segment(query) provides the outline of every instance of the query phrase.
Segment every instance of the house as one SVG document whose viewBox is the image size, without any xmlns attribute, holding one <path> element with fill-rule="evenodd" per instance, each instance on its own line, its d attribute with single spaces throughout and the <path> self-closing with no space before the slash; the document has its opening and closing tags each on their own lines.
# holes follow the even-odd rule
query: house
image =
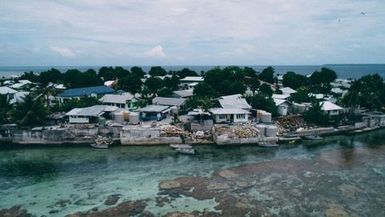
<svg viewBox="0 0 385 217">
<path fill-rule="evenodd" d="M 128 109 L 133 108 L 133 106 L 132 102 L 135 101 L 133 95 L 129 93 L 125 93 L 120 95 L 116 94 L 107 94 L 102 97 L 99 101 L 103 104 L 105 105 L 116 106 L 116 107 L 128 110 Z"/>
<path fill-rule="evenodd" d="M 104 86 L 96 86 L 92 87 L 76 88 L 64 90 L 61 94 L 58 95 L 58 98 L 60 102 L 65 102 L 63 101 L 71 99 L 75 98 L 90 97 L 96 97 L 107 94 L 113 93 L 116 92 L 112 88 Z"/>
<path fill-rule="evenodd" d="M 221 96 L 218 100 L 222 108 L 231 109 L 243 109 L 248 111 L 249 110 L 252 108 L 242 96 L 241 94 L 234 94 L 236 95 Z"/>
<path fill-rule="evenodd" d="M 282 94 L 286 95 L 290 95 L 296 93 L 297 93 L 297 91 L 289 87 L 284 87 L 280 89 L 282 92 Z"/>
<path fill-rule="evenodd" d="M 321 106 L 321 109 L 327 113 L 327 114 L 331 116 L 336 115 L 338 115 L 344 112 L 344 108 L 341 107 L 329 101 L 322 101 L 324 102 L 320 102 Z"/>
<path fill-rule="evenodd" d="M 193 95 L 193 89 L 187 89 L 185 90 L 181 90 L 173 91 L 173 96 L 177 97 L 178 98 L 185 98 L 187 99 L 192 97 Z"/>
<path fill-rule="evenodd" d="M 248 122 L 248 119 L 250 112 L 243 109 L 237 108 L 214 108 L 209 110 L 212 115 L 213 115 L 215 123 L 244 123 Z"/>
<path fill-rule="evenodd" d="M 143 108 L 137 110 L 139 113 L 140 119 L 145 121 L 150 120 L 155 120 L 159 121 L 167 117 L 169 114 L 171 110 L 169 106 L 157 105 L 150 105 Z"/>
<path fill-rule="evenodd" d="M 69 117 L 69 123 L 76 124 L 98 123 L 100 117 L 104 116 L 105 117 L 107 116 L 118 109 L 119 108 L 114 106 L 98 105 L 94 105 L 94 106 L 83 108 L 75 108 L 65 114 Z"/>
<path fill-rule="evenodd" d="M 6 95 L 8 100 L 11 101 L 14 99 L 15 95 L 17 92 L 17 91 L 13 89 L 6 86 L 1 86 L 0 89 L 0 95 Z"/>
<path fill-rule="evenodd" d="M 273 98 L 275 104 L 277 108 L 277 111 L 279 115 L 284 116 L 288 115 L 290 111 L 290 107 L 291 103 L 288 101 L 284 99 L 281 99 Z"/>
<path fill-rule="evenodd" d="M 162 97 L 156 97 L 152 100 L 152 104 L 157 105 L 169 106 L 175 113 L 178 113 L 180 110 L 185 108 L 186 103 L 186 99 L 180 98 Z"/>
</svg>

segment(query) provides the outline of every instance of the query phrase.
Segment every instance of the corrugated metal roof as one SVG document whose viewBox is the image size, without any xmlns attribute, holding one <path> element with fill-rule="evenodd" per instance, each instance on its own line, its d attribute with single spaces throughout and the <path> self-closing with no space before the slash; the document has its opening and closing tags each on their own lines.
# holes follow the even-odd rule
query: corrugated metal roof
<svg viewBox="0 0 385 217">
<path fill-rule="evenodd" d="M 220 114 L 248 114 L 251 113 L 243 109 L 235 108 L 214 108 L 209 110 L 211 113 L 215 115 Z"/>
<path fill-rule="evenodd" d="M 204 81 L 204 78 L 200 76 L 188 76 L 182 79 L 180 79 L 180 81 L 185 82 L 199 82 Z"/>
<path fill-rule="evenodd" d="M 6 86 L 1 86 L 0 89 L 0 94 L 4 95 L 7 94 L 13 94 L 17 92 L 17 91 L 13 89 Z"/>
<path fill-rule="evenodd" d="M 152 101 L 153 104 L 161 105 L 174 106 L 179 106 L 183 105 L 186 101 L 186 99 L 178 98 L 161 97 L 155 97 Z"/>
<path fill-rule="evenodd" d="M 193 96 L 193 89 L 186 89 L 188 90 L 183 90 L 173 91 L 174 94 L 183 98 L 185 97 L 189 97 Z"/>
<path fill-rule="evenodd" d="M 121 95 L 113 94 L 107 94 L 103 96 L 100 100 L 103 103 L 115 103 L 124 104 L 128 101 L 129 101 L 133 99 L 133 95 L 128 93 L 126 93 Z"/>
<path fill-rule="evenodd" d="M 232 95 L 224 96 L 220 97 L 219 100 L 220 105 L 224 108 L 231 108 L 246 109 L 250 109 L 252 108 L 242 96 L 241 94 L 234 94 L 236 95 Z"/>
<path fill-rule="evenodd" d="M 298 92 L 297 91 L 289 87 L 285 87 L 280 89 L 281 90 L 283 94 L 290 94 Z"/>
<path fill-rule="evenodd" d="M 119 108 L 114 106 L 98 105 L 94 105 L 94 106 L 82 108 L 75 108 L 70 111 L 66 113 L 66 116 L 82 116 L 97 117 L 101 115 L 105 112 L 110 112 L 115 111 Z"/>
<path fill-rule="evenodd" d="M 93 87 L 78 88 L 68 89 L 66 90 L 62 93 L 58 95 L 61 97 L 75 97 L 88 96 L 92 94 L 104 94 L 113 93 L 114 91 L 114 89 L 104 86 L 95 86 Z"/>
<path fill-rule="evenodd" d="M 170 108 L 168 107 L 170 106 L 154 105 L 150 105 L 145 107 L 137 110 L 140 112 L 162 112 Z"/>
<path fill-rule="evenodd" d="M 337 110 L 341 110 L 345 109 L 329 101 L 323 101 L 325 102 L 320 102 L 322 105 L 322 110 L 327 111 Z"/>
</svg>

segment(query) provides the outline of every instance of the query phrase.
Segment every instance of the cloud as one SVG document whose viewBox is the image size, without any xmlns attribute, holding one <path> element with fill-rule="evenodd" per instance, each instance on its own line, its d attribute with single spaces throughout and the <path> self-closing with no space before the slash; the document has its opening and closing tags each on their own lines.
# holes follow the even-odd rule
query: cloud
<svg viewBox="0 0 385 217">
<path fill-rule="evenodd" d="M 158 45 L 154 47 L 144 53 L 145 55 L 146 56 L 160 58 L 162 58 L 166 57 L 166 54 L 165 54 L 161 45 Z"/>
<path fill-rule="evenodd" d="M 52 46 L 51 45 L 50 49 L 55 52 L 59 54 L 64 57 L 69 58 L 75 57 L 76 55 L 74 51 L 69 48 L 64 47 Z"/>
<path fill-rule="evenodd" d="M 103 0 L 61 1 L 39 0 L 30 5 L 30 0 L 3 0 L 4 4 L 0 7 L 0 46 L 4 47 L 0 52 L 0 60 L 6 64 L 28 59 L 35 61 L 31 57 L 46 61 L 44 64 L 61 61 L 71 64 L 98 65 L 102 59 L 108 64 L 127 64 L 128 57 L 131 64 L 147 64 L 158 63 L 195 65 L 200 64 L 316 64 L 331 63 L 377 63 L 385 60 L 385 41 L 385 18 L 383 14 L 385 7 L 383 0 L 269 0 L 251 0 L 247 1 L 233 0 L 160 0 L 154 1 L 132 0 Z M 51 48 L 41 50 L 38 54 L 27 56 L 23 50 L 30 47 Z M 52 55 L 52 50 L 62 56 L 78 58 L 58 58 Z M 167 55 L 163 49 L 167 47 Z M 365 12 L 365 17 L 359 14 Z M 353 45 L 360 44 L 360 48 Z M 77 51 L 71 50 L 68 45 Z"/>
</svg>

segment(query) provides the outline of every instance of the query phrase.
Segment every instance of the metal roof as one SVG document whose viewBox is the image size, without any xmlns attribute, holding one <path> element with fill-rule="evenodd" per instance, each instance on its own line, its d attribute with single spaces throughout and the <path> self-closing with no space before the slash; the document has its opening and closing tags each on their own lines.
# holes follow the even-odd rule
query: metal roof
<svg viewBox="0 0 385 217">
<path fill-rule="evenodd" d="M 112 88 L 104 86 L 96 86 L 92 87 L 76 88 L 66 90 L 60 94 L 58 95 L 61 97 L 75 97 L 88 96 L 92 94 L 105 94 L 112 93 L 115 91 Z"/>
<path fill-rule="evenodd" d="M 178 98 L 162 97 L 155 97 L 152 101 L 153 104 L 160 105 L 175 106 L 179 106 L 183 105 L 186 101 L 186 99 Z"/>
<path fill-rule="evenodd" d="M 174 94 L 183 98 L 185 97 L 189 97 L 193 96 L 193 89 L 186 89 L 188 90 L 183 90 L 173 91 Z"/>
<path fill-rule="evenodd" d="M 145 107 L 137 110 L 140 112 L 154 112 L 158 113 L 163 112 L 169 109 L 169 106 L 157 105 L 150 105 Z"/>
<path fill-rule="evenodd" d="M 285 87 L 280 89 L 281 90 L 284 95 L 285 93 L 288 94 L 296 93 L 297 91 L 289 87 Z"/>
<path fill-rule="evenodd" d="M 82 108 L 75 108 L 70 111 L 66 113 L 66 116 L 84 116 L 93 117 L 97 117 L 101 115 L 105 112 L 112 112 L 117 110 L 119 108 L 114 106 L 98 105 L 94 105 L 94 106 Z"/>
<path fill-rule="evenodd" d="M 235 108 L 214 108 L 209 110 L 211 113 L 215 115 L 220 114 L 248 114 L 251 113 L 243 109 Z"/>
<path fill-rule="evenodd" d="M 124 104 L 133 99 L 134 98 L 132 94 L 128 93 L 126 93 L 121 95 L 113 94 L 107 94 L 102 97 L 99 101 L 103 103 L 115 103 Z"/>
<path fill-rule="evenodd" d="M 199 82 L 204 81 L 204 78 L 200 76 L 188 76 L 182 79 L 180 79 L 180 81 L 185 82 Z"/>
<path fill-rule="evenodd" d="M 6 86 L 1 86 L 0 89 L 0 94 L 4 95 L 7 94 L 13 94 L 17 92 L 17 91 L 13 89 Z"/>
<path fill-rule="evenodd" d="M 345 109 L 329 101 L 323 101 L 325 102 L 320 102 L 322 105 L 322 110 L 326 111 L 341 110 Z"/>
<path fill-rule="evenodd" d="M 241 94 L 234 94 L 236 95 L 232 95 L 224 96 L 220 97 L 219 100 L 220 105 L 224 108 L 231 108 L 246 109 L 250 109 L 252 108 L 242 96 Z"/>
</svg>

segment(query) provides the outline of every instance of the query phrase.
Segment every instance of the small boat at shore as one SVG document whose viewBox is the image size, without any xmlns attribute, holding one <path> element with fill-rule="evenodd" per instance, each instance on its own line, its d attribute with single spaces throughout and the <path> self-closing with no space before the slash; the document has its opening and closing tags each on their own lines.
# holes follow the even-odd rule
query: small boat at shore
<svg viewBox="0 0 385 217">
<path fill-rule="evenodd" d="M 356 134 L 372 131 L 378 129 L 378 127 L 368 127 L 364 128 L 351 131 L 350 134 Z"/>
<path fill-rule="evenodd" d="M 177 148 L 175 149 L 177 153 L 188 155 L 195 155 L 196 153 L 196 151 L 192 148 Z"/>
<path fill-rule="evenodd" d="M 188 144 L 170 144 L 170 147 L 174 149 L 179 149 L 177 148 L 186 149 L 192 149 L 192 146 Z"/>
<path fill-rule="evenodd" d="M 278 143 L 287 143 L 291 144 L 296 143 L 301 141 L 301 137 L 295 136 L 291 137 L 278 137 Z"/>
<path fill-rule="evenodd" d="M 102 144 L 92 143 L 94 144 L 90 144 L 90 146 L 96 149 L 108 149 L 109 147 L 109 145 L 107 144 Z"/>
</svg>

